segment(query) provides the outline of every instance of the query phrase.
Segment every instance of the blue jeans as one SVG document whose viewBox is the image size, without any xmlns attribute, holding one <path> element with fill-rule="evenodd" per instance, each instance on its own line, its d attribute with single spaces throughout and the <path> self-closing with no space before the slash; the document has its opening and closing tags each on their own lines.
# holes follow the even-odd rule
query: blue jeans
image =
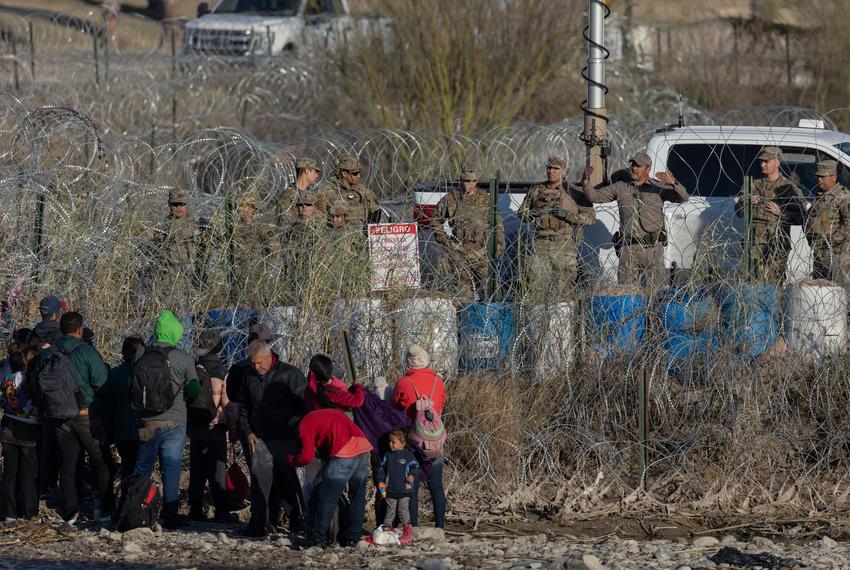
<svg viewBox="0 0 850 570">
<path fill-rule="evenodd" d="M 350 502 L 350 507 L 341 524 L 339 539 L 344 542 L 355 542 L 361 539 L 365 513 L 366 484 L 369 474 L 369 453 L 364 453 L 352 458 L 331 458 L 321 476 L 321 480 L 314 492 L 318 497 L 309 532 L 309 538 L 316 543 L 335 542 L 335 537 L 328 537 L 331 521 L 337 509 L 339 501 L 347 484 Z"/>
<path fill-rule="evenodd" d="M 432 499 L 434 509 L 435 527 L 440 528 L 445 528 L 446 498 L 443 483 L 443 478 L 444 458 L 441 457 L 433 462 L 427 481 L 428 486 Z M 420 483 L 418 477 L 414 483 L 414 491 L 410 503 L 410 515 L 412 526 L 418 526 L 418 494 Z"/>
<path fill-rule="evenodd" d="M 152 437 L 146 441 L 140 441 L 136 463 L 132 475 L 152 474 L 157 457 L 159 457 L 163 483 L 163 509 L 162 516 L 167 521 L 173 521 L 177 519 L 179 503 L 179 492 L 180 478 L 186 435 L 186 424 L 178 424 L 172 427 L 156 429 Z"/>
</svg>

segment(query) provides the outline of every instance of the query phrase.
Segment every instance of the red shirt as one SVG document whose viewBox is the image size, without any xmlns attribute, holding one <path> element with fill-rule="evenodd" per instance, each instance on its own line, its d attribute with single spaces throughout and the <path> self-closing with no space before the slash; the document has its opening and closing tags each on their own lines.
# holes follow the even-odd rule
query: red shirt
<svg viewBox="0 0 850 570">
<path fill-rule="evenodd" d="M 334 407 L 345 409 L 359 408 L 363 405 L 365 398 L 365 393 L 361 384 L 354 384 L 350 392 L 348 386 L 343 382 L 336 378 L 332 378 L 329 382 L 322 387 L 328 399 Z M 304 394 L 304 400 L 307 411 L 311 411 L 324 408 L 325 406 L 319 397 L 318 392 L 320 388 L 315 375 L 311 372 L 309 375 L 309 384 Z"/>
<path fill-rule="evenodd" d="M 415 419 L 416 411 L 417 391 L 420 396 L 432 397 L 435 411 L 442 414 L 446 400 L 446 394 L 444 382 L 434 370 L 426 368 L 408 370 L 405 375 L 396 382 L 392 403 L 395 408 L 405 411 L 411 419 Z"/>
<path fill-rule="evenodd" d="M 308 412 L 299 424 L 298 430 L 302 448 L 298 454 L 289 454 L 288 459 L 289 464 L 296 467 L 310 464 L 315 458 L 315 452 L 317 448 L 323 457 L 352 457 L 369 451 L 373 449 L 363 433 L 343 412 L 337 409 L 322 409 Z"/>
</svg>

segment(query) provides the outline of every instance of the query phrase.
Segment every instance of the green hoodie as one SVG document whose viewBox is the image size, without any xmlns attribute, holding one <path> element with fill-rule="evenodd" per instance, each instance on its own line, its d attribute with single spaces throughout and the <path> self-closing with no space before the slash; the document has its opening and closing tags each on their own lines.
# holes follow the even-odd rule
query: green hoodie
<svg viewBox="0 0 850 570">
<path fill-rule="evenodd" d="M 160 314 L 155 325 L 155 340 L 159 343 L 171 346 L 176 346 L 180 341 L 184 334 L 184 328 L 175 315 L 170 311 L 166 310 Z"/>
</svg>

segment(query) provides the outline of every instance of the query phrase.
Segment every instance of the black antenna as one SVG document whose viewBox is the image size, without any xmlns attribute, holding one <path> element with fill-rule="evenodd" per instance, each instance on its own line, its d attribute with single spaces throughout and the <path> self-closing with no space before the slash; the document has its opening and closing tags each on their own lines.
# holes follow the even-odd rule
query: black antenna
<svg viewBox="0 0 850 570">
<path fill-rule="evenodd" d="M 678 123 L 678 127 L 681 128 L 685 126 L 684 122 L 683 103 L 683 99 L 681 94 L 679 94 L 679 106 Z"/>
</svg>

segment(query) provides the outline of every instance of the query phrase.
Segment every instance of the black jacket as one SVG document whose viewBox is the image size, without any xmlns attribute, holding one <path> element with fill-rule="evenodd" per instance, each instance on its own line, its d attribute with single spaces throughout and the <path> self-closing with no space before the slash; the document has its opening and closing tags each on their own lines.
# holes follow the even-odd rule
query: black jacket
<svg viewBox="0 0 850 570">
<path fill-rule="evenodd" d="M 389 498 L 398 498 L 413 495 L 413 484 L 407 482 L 408 475 L 414 475 L 414 480 L 417 475 L 420 467 L 412 450 L 406 448 L 398 451 L 389 451 L 384 457 L 380 466 L 378 474 L 378 481 L 383 482 L 387 484 L 387 490 Z"/>
<path fill-rule="evenodd" d="M 239 412 L 239 422 L 242 433 L 246 436 L 253 433 L 260 438 L 289 436 L 295 434 L 298 420 L 306 414 L 303 396 L 308 381 L 300 370 L 279 359 L 264 377 L 260 378 L 252 368 L 245 376 L 240 387 L 238 401 L 241 405 Z"/>
<path fill-rule="evenodd" d="M 58 320 L 46 319 L 38 323 L 32 330 L 27 338 L 27 343 L 35 346 L 40 349 L 42 345 L 47 344 L 55 345 L 56 343 L 63 335 L 60 330 L 60 324 Z"/>
</svg>

